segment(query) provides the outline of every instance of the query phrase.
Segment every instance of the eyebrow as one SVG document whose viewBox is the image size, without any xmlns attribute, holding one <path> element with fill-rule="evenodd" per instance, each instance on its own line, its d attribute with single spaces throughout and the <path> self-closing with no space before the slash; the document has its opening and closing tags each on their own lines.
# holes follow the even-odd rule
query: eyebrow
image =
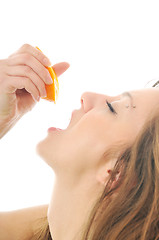
<svg viewBox="0 0 159 240">
<path fill-rule="evenodd" d="M 121 94 L 124 98 L 124 96 L 128 96 L 130 98 L 132 106 L 133 104 L 133 98 L 130 92 L 124 92 Z"/>
</svg>

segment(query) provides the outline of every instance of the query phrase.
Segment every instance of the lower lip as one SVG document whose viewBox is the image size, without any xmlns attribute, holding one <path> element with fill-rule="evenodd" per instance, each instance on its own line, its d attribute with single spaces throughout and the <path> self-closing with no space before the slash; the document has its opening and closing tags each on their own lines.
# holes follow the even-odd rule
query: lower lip
<svg viewBox="0 0 159 240">
<path fill-rule="evenodd" d="M 61 131 L 62 129 L 52 127 L 48 129 L 49 132 L 56 131 Z"/>
</svg>

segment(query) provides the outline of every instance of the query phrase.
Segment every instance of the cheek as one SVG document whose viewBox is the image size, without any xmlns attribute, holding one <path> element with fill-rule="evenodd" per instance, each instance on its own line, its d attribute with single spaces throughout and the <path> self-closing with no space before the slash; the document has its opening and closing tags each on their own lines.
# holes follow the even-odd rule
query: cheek
<svg viewBox="0 0 159 240">
<path fill-rule="evenodd" d="M 85 170 L 89 168 L 93 168 L 95 160 L 99 158 L 99 147 L 101 147 L 100 143 L 97 140 L 96 136 L 89 133 L 91 132 L 87 131 L 82 131 L 85 129 L 79 128 L 74 128 L 67 132 L 64 139 L 62 140 L 63 144 L 62 149 L 59 160 L 61 164 L 62 162 L 62 167 L 66 168 L 69 166 L 72 170 L 76 172 L 80 172 Z"/>
<path fill-rule="evenodd" d="M 90 169 L 95 168 L 98 164 L 101 157 L 102 157 L 106 150 L 116 143 L 123 141 L 127 141 L 130 137 L 133 131 L 128 131 L 127 129 L 131 130 L 127 124 L 128 123 L 116 121 L 112 118 L 105 119 L 105 117 L 101 118 L 101 116 L 98 117 L 92 116 L 88 118 L 84 118 L 73 126 L 63 131 L 59 135 L 53 134 L 48 135 L 47 138 L 38 143 L 36 149 L 37 153 L 55 170 L 63 170 L 79 172 Z"/>
<path fill-rule="evenodd" d="M 106 136 L 106 131 L 103 132 L 103 128 L 99 125 L 99 121 L 95 121 L 81 122 L 75 126 L 68 132 L 67 139 L 65 147 L 66 147 L 66 155 L 70 157 L 65 161 L 71 162 L 73 168 L 74 165 L 74 168 L 78 166 L 81 170 L 87 169 L 94 168 L 98 163 L 103 154 L 108 147 L 108 139 Z"/>
<path fill-rule="evenodd" d="M 137 119 L 132 116 L 132 119 L 131 117 L 129 118 L 126 116 L 125 118 L 121 119 L 121 121 L 117 123 L 115 130 L 113 133 L 112 137 L 114 141 L 114 142 L 126 144 L 131 145 L 134 141 L 140 129 L 141 128 L 140 123 Z"/>
</svg>

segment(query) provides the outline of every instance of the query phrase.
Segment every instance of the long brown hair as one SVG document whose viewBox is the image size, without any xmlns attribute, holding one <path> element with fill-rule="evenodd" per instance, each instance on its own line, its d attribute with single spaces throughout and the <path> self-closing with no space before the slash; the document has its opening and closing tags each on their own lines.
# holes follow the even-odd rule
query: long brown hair
<svg viewBox="0 0 159 240">
<path fill-rule="evenodd" d="M 83 235 L 82 240 L 123 240 L 127 239 L 132 240 L 155 240 L 159 239 L 159 117 L 155 117 L 146 123 L 133 145 L 125 150 L 118 159 L 114 168 L 111 176 L 101 196 L 93 209 Z M 51 236 L 49 232 L 48 224 L 45 219 L 45 233 L 38 238 L 33 238 L 40 240 L 50 240 Z M 112 184 L 116 176 L 120 171 L 120 175 L 116 185 L 112 188 Z"/>
<path fill-rule="evenodd" d="M 128 148 L 117 161 L 114 170 L 114 174 L 109 181 L 102 195 L 93 210 L 83 238 L 82 240 L 123 240 L 127 239 L 132 240 L 140 239 L 145 240 L 159 239 L 159 117 L 154 117 L 152 120 L 147 122 L 132 147 Z M 114 175 L 119 172 L 120 170 L 120 176 L 118 182 L 114 188 L 111 187 L 114 179 Z"/>
<path fill-rule="evenodd" d="M 41 218 L 36 221 L 35 226 L 36 224 L 36 229 L 31 239 L 29 240 L 52 240 L 49 228 L 49 223 L 48 225 L 47 217 L 43 218 Z"/>
</svg>

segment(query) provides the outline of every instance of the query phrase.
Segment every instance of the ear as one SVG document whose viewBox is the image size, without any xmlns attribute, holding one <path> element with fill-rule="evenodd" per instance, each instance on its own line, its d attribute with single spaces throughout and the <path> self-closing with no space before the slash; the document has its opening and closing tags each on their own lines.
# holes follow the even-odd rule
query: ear
<svg viewBox="0 0 159 240">
<path fill-rule="evenodd" d="M 100 172 L 99 170 L 96 176 L 96 179 L 99 184 L 105 186 L 106 186 L 107 183 L 110 177 L 111 170 L 109 168 L 108 170 L 104 168 L 102 169 L 100 169 Z"/>
<path fill-rule="evenodd" d="M 114 179 L 113 180 L 112 184 L 111 185 L 111 189 L 115 188 L 118 184 L 120 179 L 120 176 L 121 172 L 117 172 Z"/>
<path fill-rule="evenodd" d="M 116 159 L 114 159 L 110 160 L 110 161 L 103 164 L 99 168 L 96 175 L 96 179 L 99 184 L 102 185 L 106 186 L 107 183 L 109 179 L 113 169 L 116 162 Z"/>
<path fill-rule="evenodd" d="M 106 172 L 102 174 L 102 173 L 99 175 L 97 175 L 97 180 L 100 184 L 101 185 L 106 186 L 107 183 L 110 177 L 111 177 L 112 171 L 113 170 L 109 169 L 105 171 Z M 120 178 L 120 173 L 122 172 L 118 172 L 113 180 L 111 184 L 111 189 L 115 188 L 118 184 L 118 182 Z"/>
</svg>

